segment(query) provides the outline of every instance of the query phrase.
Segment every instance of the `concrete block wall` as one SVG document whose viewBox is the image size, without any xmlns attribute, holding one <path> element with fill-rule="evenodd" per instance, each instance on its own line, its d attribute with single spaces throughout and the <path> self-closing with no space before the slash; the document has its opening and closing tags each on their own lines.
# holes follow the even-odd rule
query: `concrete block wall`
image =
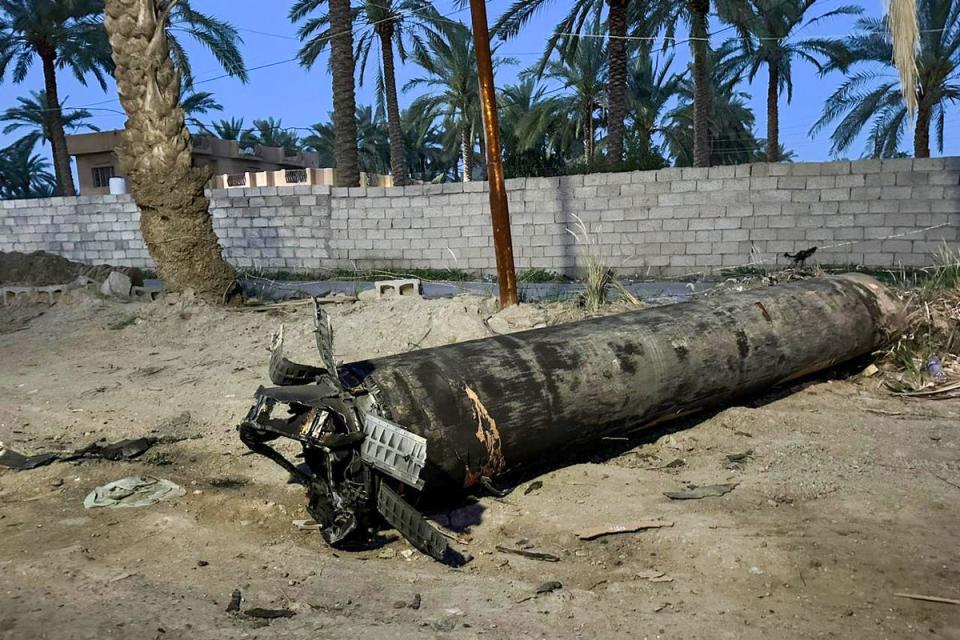
<svg viewBox="0 0 960 640">
<path fill-rule="evenodd" d="M 944 242 L 957 247 L 960 224 L 960 157 L 819 163 L 763 164 L 507 180 L 516 264 L 519 269 L 539 268 L 575 276 L 589 250 L 622 273 L 674 276 L 708 272 L 749 264 L 786 264 L 782 254 L 817 245 L 816 261 L 831 264 L 860 264 L 872 267 L 924 266 Z M 215 190 L 210 193 L 214 225 L 229 260 L 240 268 L 299 271 L 345 268 L 450 268 L 486 272 L 495 271 L 486 183 L 449 184 L 394 187 L 337 188 L 310 186 Z M 49 250 L 80 260 L 149 266 L 149 259 L 136 231 L 138 214 L 128 195 L 3 202 L 0 211 L 0 250 Z M 585 241 L 579 225 L 584 225 L 590 238 Z"/>
</svg>

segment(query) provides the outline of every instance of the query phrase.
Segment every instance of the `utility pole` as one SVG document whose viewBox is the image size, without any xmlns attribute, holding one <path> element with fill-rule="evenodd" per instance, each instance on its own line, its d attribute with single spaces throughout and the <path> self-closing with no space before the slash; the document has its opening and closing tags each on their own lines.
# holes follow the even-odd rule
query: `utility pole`
<svg viewBox="0 0 960 640">
<path fill-rule="evenodd" d="M 516 305 L 518 301 L 507 197 L 505 190 L 499 134 L 499 126 L 493 77 L 492 62 L 485 0 L 470 0 L 473 31 L 478 68 L 478 73 L 484 125 L 489 193 L 501 308 Z"/>
</svg>

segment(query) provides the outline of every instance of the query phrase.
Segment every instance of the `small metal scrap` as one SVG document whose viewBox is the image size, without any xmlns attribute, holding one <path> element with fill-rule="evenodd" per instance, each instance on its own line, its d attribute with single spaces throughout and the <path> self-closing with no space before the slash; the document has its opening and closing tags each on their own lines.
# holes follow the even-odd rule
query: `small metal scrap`
<svg viewBox="0 0 960 640">
<path fill-rule="evenodd" d="M 708 497 L 717 497 L 725 495 L 738 486 L 738 483 L 726 483 L 722 484 L 708 485 L 698 487 L 692 486 L 682 491 L 674 492 L 664 492 L 665 496 L 673 500 L 683 500 L 700 499 Z"/>
<path fill-rule="evenodd" d="M 500 552 L 517 555 L 535 560 L 551 562 L 557 562 L 561 559 L 552 553 L 534 551 L 523 549 L 512 548 L 501 545 L 496 545 L 496 550 Z"/>
</svg>

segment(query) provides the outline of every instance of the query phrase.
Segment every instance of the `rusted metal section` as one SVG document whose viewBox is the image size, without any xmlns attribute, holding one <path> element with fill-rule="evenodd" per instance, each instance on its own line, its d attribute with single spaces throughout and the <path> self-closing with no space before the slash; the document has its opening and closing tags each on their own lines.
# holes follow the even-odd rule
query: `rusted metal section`
<svg viewBox="0 0 960 640">
<path fill-rule="evenodd" d="M 517 304 L 518 300 L 508 205 L 504 181 L 495 88 L 485 0 L 470 0 L 472 23 L 478 71 L 485 137 L 489 193 L 500 302 L 501 306 L 505 307 Z"/>
<path fill-rule="evenodd" d="M 249 434 L 288 435 L 274 420 L 261 414 L 263 402 L 287 403 L 292 412 L 287 431 L 304 444 L 307 462 L 316 465 L 307 487 L 331 504 L 318 512 L 340 514 L 354 524 L 333 528 L 341 540 L 370 515 L 379 483 L 387 483 L 408 499 L 423 492 L 448 496 L 469 487 L 499 479 L 502 484 L 526 470 L 553 465 L 609 436 L 622 436 L 663 421 L 716 406 L 877 350 L 900 325 L 899 303 L 877 282 L 860 274 L 797 282 L 699 301 L 654 308 L 347 364 L 338 371 L 338 384 L 322 374 L 316 384 L 259 391 L 257 405 L 243 426 Z M 363 415 L 374 414 L 424 439 L 427 457 L 416 481 L 424 490 L 416 493 L 367 464 L 357 466 L 349 434 L 360 428 Z M 311 441 L 296 436 L 324 415 L 323 428 L 310 427 Z M 324 409 L 325 413 L 309 413 L 312 407 Z"/>
</svg>

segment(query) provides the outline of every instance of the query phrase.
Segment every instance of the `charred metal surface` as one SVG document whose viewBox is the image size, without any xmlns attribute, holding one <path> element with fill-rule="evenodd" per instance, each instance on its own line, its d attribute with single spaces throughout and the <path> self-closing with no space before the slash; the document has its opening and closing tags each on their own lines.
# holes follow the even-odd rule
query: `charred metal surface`
<svg viewBox="0 0 960 640">
<path fill-rule="evenodd" d="M 798 282 L 701 301 L 643 310 L 342 365 L 335 377 L 323 368 L 312 385 L 258 390 L 257 404 L 240 427 L 244 442 L 276 460 L 266 443 L 272 437 L 287 436 L 302 442 L 310 474 L 295 469 L 311 494 L 311 508 L 332 543 L 371 527 L 378 500 L 392 500 L 393 495 L 378 496 L 376 487 L 387 486 L 398 496 L 411 494 L 394 476 L 360 459 L 358 446 L 345 444 L 362 435 L 365 414 L 379 416 L 425 440 L 427 457 L 416 479 L 426 493 L 458 491 L 562 457 L 564 451 L 586 447 L 606 436 L 623 435 L 649 425 L 711 407 L 870 352 L 882 345 L 898 319 L 898 305 L 878 283 L 864 276 L 852 275 Z M 411 523 L 403 533 L 421 549 L 437 550 L 436 542 L 415 519 L 403 519 Z M 286 404 L 291 415 L 279 419 L 269 414 L 276 403 Z M 318 327 L 330 328 L 318 307 Z M 333 362 L 327 337 L 325 362 Z"/>
</svg>

